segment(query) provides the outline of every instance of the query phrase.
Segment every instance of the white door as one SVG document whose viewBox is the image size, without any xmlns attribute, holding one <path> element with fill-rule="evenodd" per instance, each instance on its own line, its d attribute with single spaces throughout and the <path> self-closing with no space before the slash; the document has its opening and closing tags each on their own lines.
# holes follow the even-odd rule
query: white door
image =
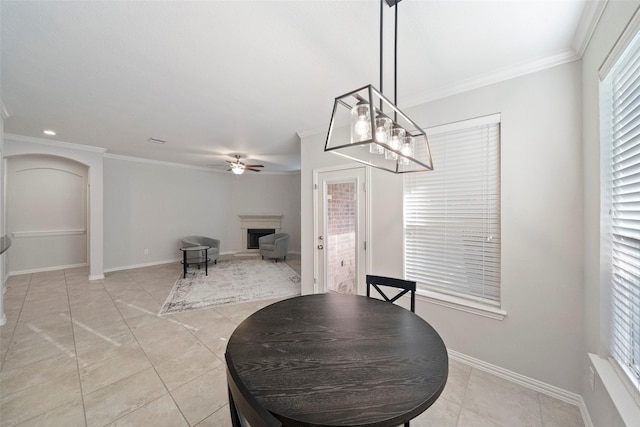
<svg viewBox="0 0 640 427">
<path fill-rule="evenodd" d="M 315 266 L 316 292 L 335 292 L 361 295 L 366 293 L 365 283 L 366 261 L 365 251 L 366 247 L 366 178 L 364 166 L 357 168 L 318 172 L 314 174 L 316 194 L 316 253 Z"/>
</svg>

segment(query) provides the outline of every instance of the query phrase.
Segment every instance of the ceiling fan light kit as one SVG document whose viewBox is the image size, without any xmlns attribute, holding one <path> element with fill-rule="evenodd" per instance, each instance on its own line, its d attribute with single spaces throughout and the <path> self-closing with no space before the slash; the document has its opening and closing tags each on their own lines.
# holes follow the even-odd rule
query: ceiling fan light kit
<svg viewBox="0 0 640 427">
<path fill-rule="evenodd" d="M 232 171 L 234 174 L 239 175 L 243 174 L 245 170 L 253 171 L 256 172 L 260 172 L 260 170 L 255 168 L 263 168 L 263 165 L 247 165 L 240 161 L 241 155 L 235 155 L 236 161 L 226 161 L 229 163 L 229 167 L 228 171 Z"/>
<path fill-rule="evenodd" d="M 370 166 L 396 173 L 420 172 L 434 170 L 426 133 L 420 127 L 397 107 L 397 4 L 402 0 L 386 0 L 389 7 L 395 7 L 394 64 L 394 91 L 395 99 L 393 103 L 373 86 L 368 85 L 335 98 L 333 109 L 324 151 L 333 153 Z M 382 90 L 383 48 L 383 18 L 384 0 L 380 0 L 380 86 Z"/>
</svg>

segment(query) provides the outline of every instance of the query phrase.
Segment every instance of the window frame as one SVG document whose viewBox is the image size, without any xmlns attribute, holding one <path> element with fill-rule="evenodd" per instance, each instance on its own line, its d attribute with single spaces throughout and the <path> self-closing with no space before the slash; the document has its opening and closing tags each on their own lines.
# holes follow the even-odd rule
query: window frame
<svg viewBox="0 0 640 427">
<path fill-rule="evenodd" d="M 617 346 L 614 342 L 621 339 L 616 334 L 621 328 L 615 326 L 619 319 L 613 306 L 619 292 L 615 288 L 620 286 L 619 279 L 617 284 L 614 279 L 614 258 L 616 234 L 614 228 L 621 222 L 624 215 L 615 216 L 613 183 L 616 179 L 613 159 L 615 156 L 615 140 L 612 129 L 614 101 L 612 80 L 618 67 L 626 63 L 626 56 L 632 48 L 636 50 L 635 55 L 636 61 L 640 61 L 640 31 L 637 21 L 632 33 L 627 32 L 600 69 L 599 105 L 600 127 L 600 208 L 601 217 L 600 240 L 601 277 L 600 282 L 604 310 L 601 317 L 601 323 L 606 351 L 605 355 L 611 367 L 608 371 L 592 354 L 592 361 L 609 391 L 615 389 L 615 381 L 611 378 L 613 372 L 622 383 L 636 404 L 636 412 L 640 407 L 640 351 L 636 354 L 631 343 L 631 353 L 638 358 L 629 366 L 616 358 Z M 640 82 L 640 67 L 634 71 L 637 75 L 636 80 Z M 633 116 L 640 121 L 640 110 Z M 624 398 L 618 391 L 616 394 L 620 400 Z M 640 160 L 632 164 L 640 167 Z M 640 225 L 634 229 L 640 232 Z M 640 256 L 640 248 L 635 253 Z M 638 292 L 640 292 L 640 286 L 636 286 Z M 640 148 L 640 140 L 636 146 Z M 629 316 L 628 312 L 621 315 Z M 640 273 L 635 277 L 640 278 Z"/>
<path fill-rule="evenodd" d="M 469 295 L 459 294 L 450 290 L 441 292 L 437 289 L 420 286 L 420 281 L 418 280 L 417 298 L 428 302 L 466 312 L 498 320 L 503 320 L 507 313 L 502 307 L 501 297 L 497 302 L 485 302 L 480 298 Z M 497 158 L 491 158 L 497 162 L 498 209 L 498 216 L 501 210 L 501 148 L 501 113 L 496 113 L 488 115 L 459 121 L 439 126 L 424 129 L 428 136 L 448 134 L 472 129 L 481 126 L 498 125 L 497 133 Z M 403 265 L 405 277 L 410 277 L 407 273 L 407 212 L 403 216 L 404 221 L 403 228 Z M 403 206 L 406 210 L 407 176 L 403 182 Z M 498 275 L 498 289 L 502 289 L 501 264 Z M 499 255 L 501 259 L 502 246 L 500 241 Z M 500 219 L 498 227 L 501 228 Z"/>
</svg>

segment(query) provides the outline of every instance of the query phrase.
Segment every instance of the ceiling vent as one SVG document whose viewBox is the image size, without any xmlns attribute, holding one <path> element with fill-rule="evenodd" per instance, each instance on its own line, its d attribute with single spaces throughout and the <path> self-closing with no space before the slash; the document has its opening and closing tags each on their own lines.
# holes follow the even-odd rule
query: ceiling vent
<svg viewBox="0 0 640 427">
<path fill-rule="evenodd" d="M 150 137 L 148 140 L 148 142 L 159 144 L 163 144 L 167 142 L 168 141 L 156 138 Z"/>
</svg>

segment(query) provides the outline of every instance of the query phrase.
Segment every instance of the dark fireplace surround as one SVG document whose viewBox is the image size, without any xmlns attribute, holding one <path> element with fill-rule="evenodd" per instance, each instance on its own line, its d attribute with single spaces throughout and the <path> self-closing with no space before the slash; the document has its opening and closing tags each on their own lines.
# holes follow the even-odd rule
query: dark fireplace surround
<svg viewBox="0 0 640 427">
<path fill-rule="evenodd" d="M 263 236 L 275 233 L 275 229 L 265 229 L 251 228 L 247 230 L 247 249 L 259 249 L 258 239 Z"/>
</svg>

